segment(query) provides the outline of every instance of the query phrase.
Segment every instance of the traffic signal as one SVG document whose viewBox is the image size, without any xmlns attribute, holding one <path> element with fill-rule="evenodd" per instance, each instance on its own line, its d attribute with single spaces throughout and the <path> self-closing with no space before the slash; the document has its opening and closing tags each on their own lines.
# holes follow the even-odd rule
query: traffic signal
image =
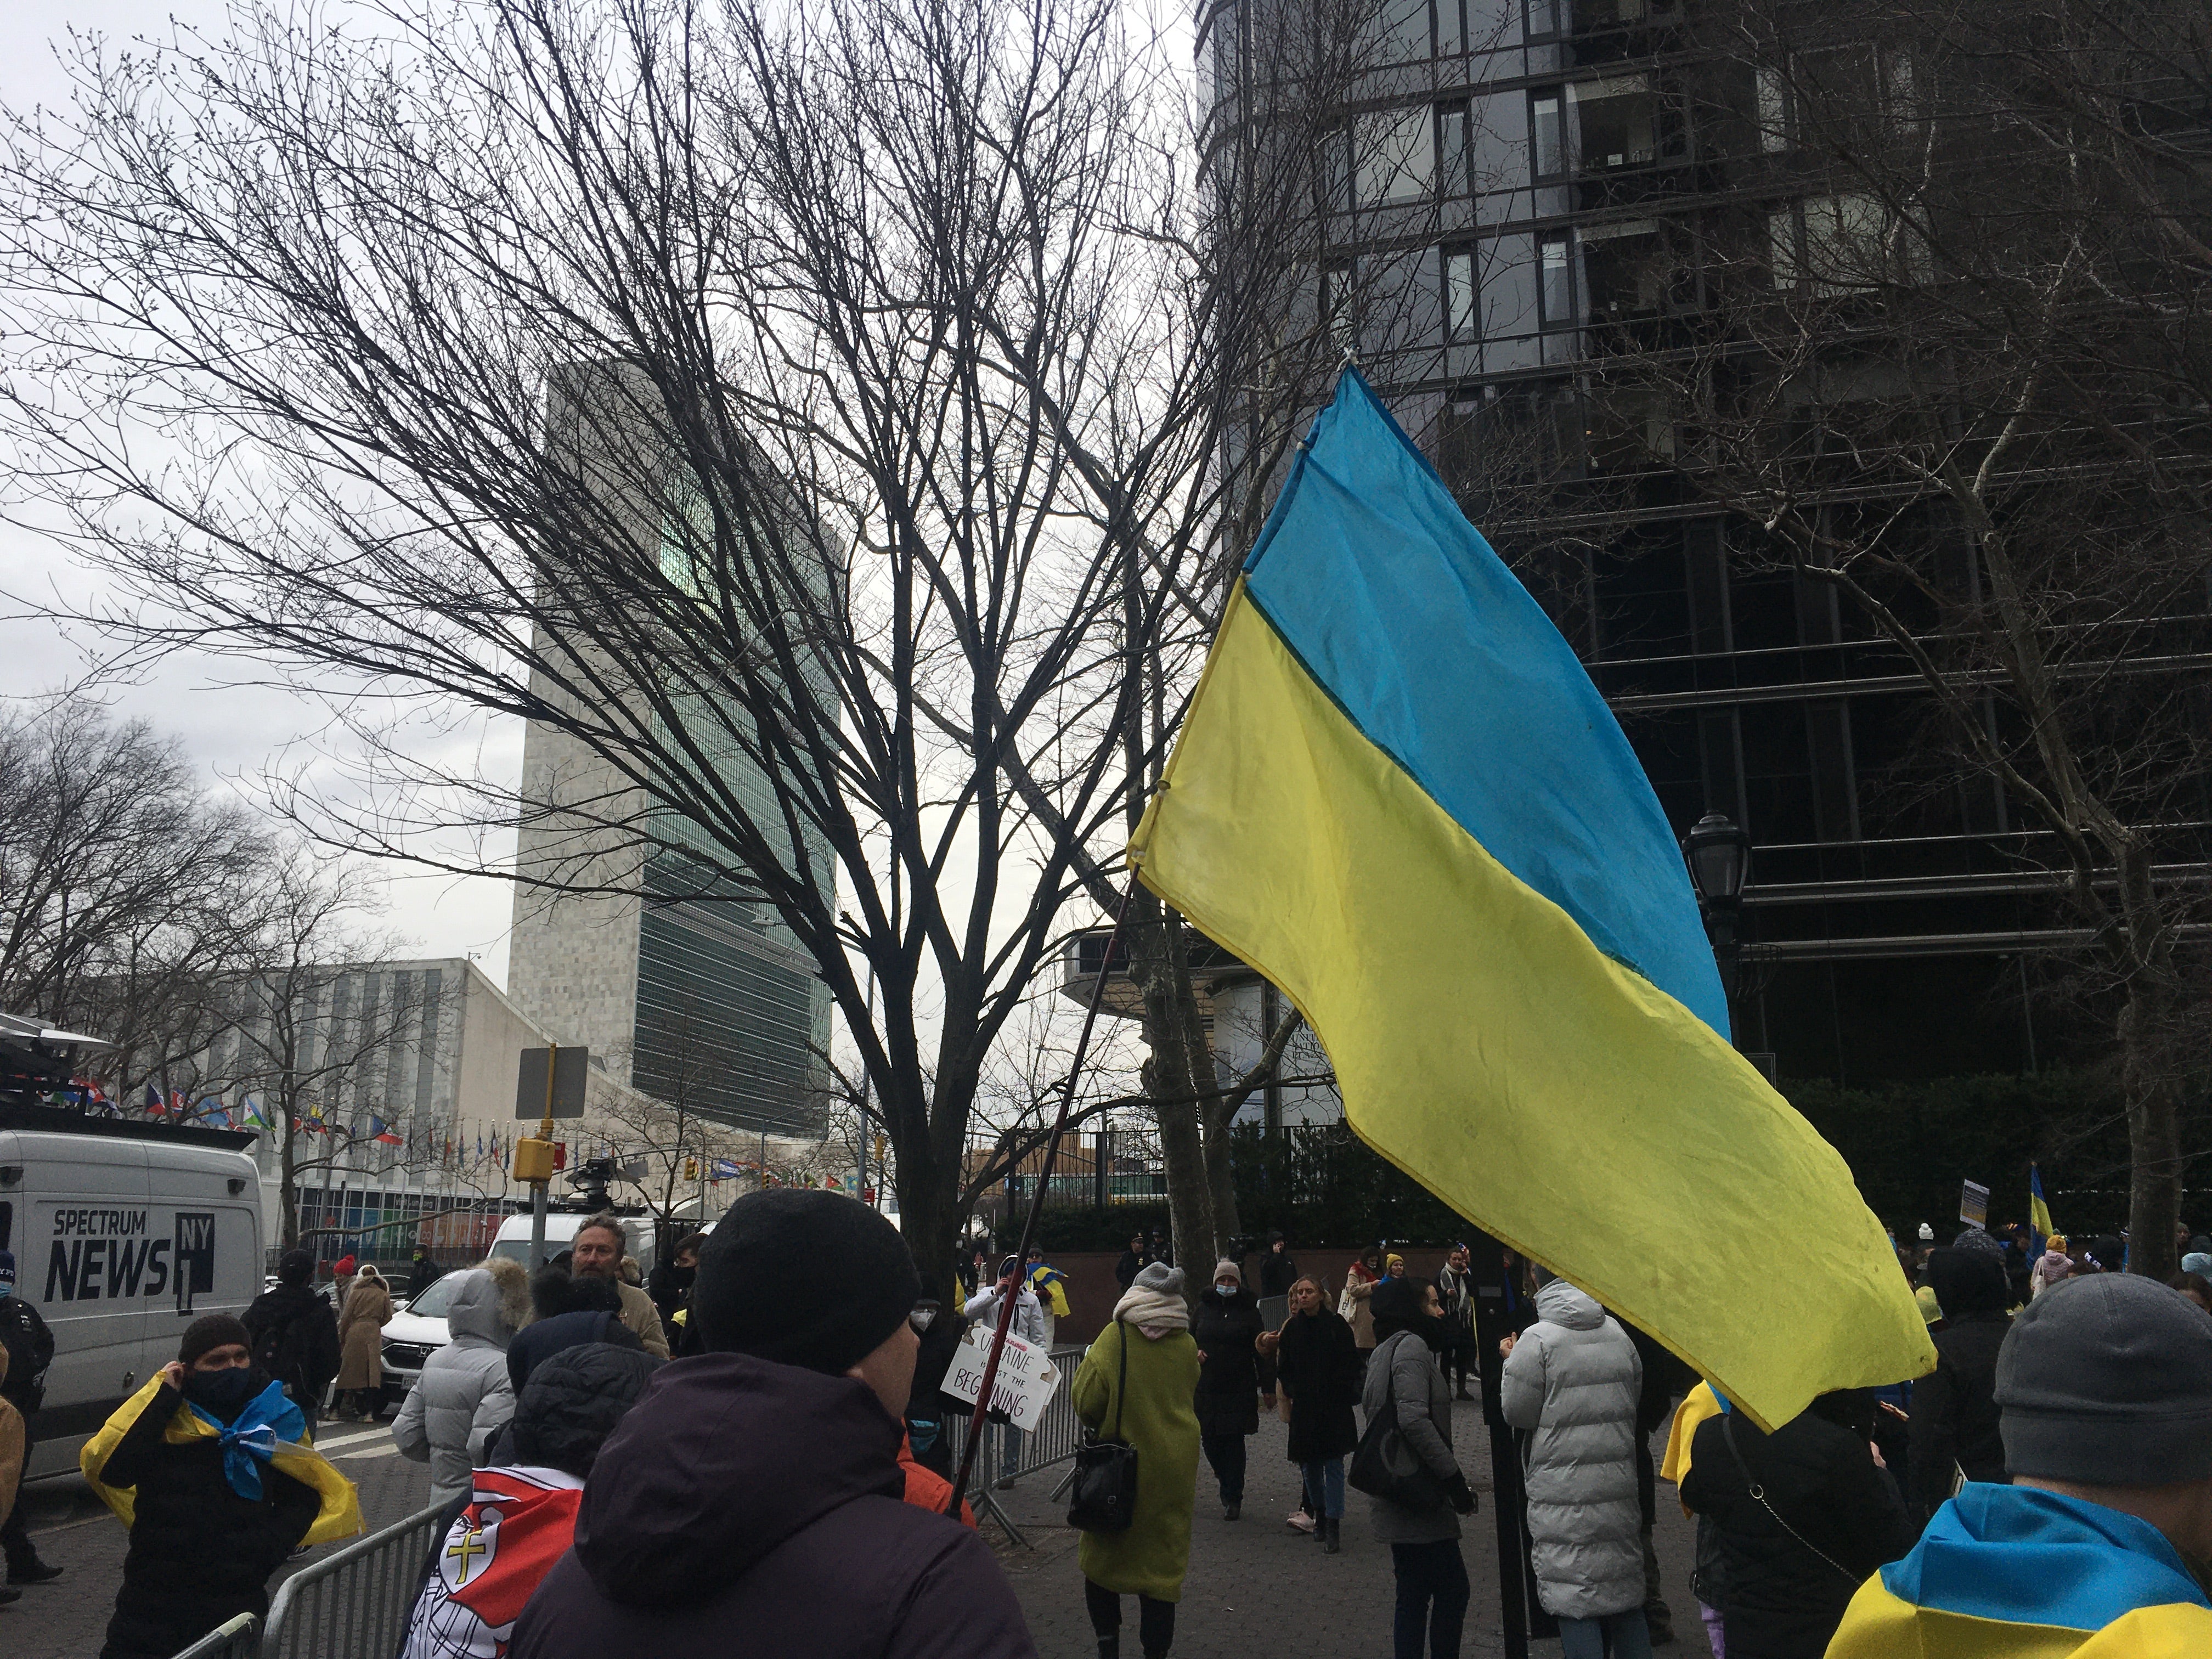
<svg viewBox="0 0 2212 1659">
<path fill-rule="evenodd" d="M 698 1164 L 696 1157 L 687 1157 L 684 1165 L 684 1179 L 688 1182 L 696 1180 L 698 1176 Z"/>
</svg>

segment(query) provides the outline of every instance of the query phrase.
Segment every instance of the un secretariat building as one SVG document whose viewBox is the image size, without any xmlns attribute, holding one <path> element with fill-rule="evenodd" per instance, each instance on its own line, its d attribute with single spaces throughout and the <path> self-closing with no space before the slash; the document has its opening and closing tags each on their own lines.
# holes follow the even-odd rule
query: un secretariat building
<svg viewBox="0 0 2212 1659">
<path fill-rule="evenodd" d="M 511 947 L 508 994 L 521 1011 L 562 1042 L 589 1044 L 594 1064 L 641 1093 L 744 1131 L 811 1139 L 825 1133 L 826 1109 L 816 1054 L 828 1052 L 831 1000 L 807 955 L 767 905 L 743 896 L 720 897 L 700 831 L 623 782 L 581 741 L 548 721 L 526 725 L 517 872 L 589 890 L 581 894 L 517 884 Z M 584 476 L 651 513 L 633 484 L 656 468 L 656 441 L 631 413 L 644 404 L 603 368 L 586 365 L 556 382 L 550 412 L 556 429 L 567 431 Z M 755 762 L 732 743 L 716 760 L 724 782 L 767 817 L 775 817 L 769 784 Z M 633 837 L 592 826 L 628 818 L 653 818 L 647 851 Z M 810 849 L 827 882 L 827 848 Z M 565 812 L 562 803 L 589 803 L 588 812 Z M 651 529 L 639 525 L 638 544 L 652 545 Z"/>
</svg>

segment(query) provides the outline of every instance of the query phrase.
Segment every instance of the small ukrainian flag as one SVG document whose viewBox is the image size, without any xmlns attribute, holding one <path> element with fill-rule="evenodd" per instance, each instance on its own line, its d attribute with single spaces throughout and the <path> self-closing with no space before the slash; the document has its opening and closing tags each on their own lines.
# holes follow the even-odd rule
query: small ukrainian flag
<svg viewBox="0 0 2212 1659">
<path fill-rule="evenodd" d="M 2038 1166 L 2031 1162 L 2030 1182 L 2029 1224 L 2036 1255 L 2041 1255 L 2046 1239 L 2056 1232 L 2042 1186 Z"/>
</svg>

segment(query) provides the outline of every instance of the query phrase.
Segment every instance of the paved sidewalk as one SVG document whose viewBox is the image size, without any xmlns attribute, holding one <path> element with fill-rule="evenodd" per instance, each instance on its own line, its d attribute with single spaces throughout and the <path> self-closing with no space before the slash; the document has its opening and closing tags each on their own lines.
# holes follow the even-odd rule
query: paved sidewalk
<svg viewBox="0 0 2212 1659">
<path fill-rule="evenodd" d="M 1395 1590 L 1389 1550 L 1370 1537 L 1364 1495 L 1348 1492 L 1341 1553 L 1333 1558 L 1284 1523 L 1298 1495 L 1297 1474 L 1285 1455 L 1285 1425 L 1263 1416 L 1260 1432 L 1249 1442 L 1249 1472 L 1243 1520 L 1224 1522 L 1214 1482 L 1201 1458 L 1190 1567 L 1177 1615 L 1176 1659 L 1332 1659 L 1389 1655 Z M 995 1493 L 1037 1548 L 1000 1551 L 1027 1614 L 1041 1659 L 1097 1659 L 1075 1557 L 1078 1534 L 1064 1525 L 1065 1506 L 1047 1501 L 1061 1470 L 1024 1477 L 1012 1492 Z M 1481 1508 L 1463 1522 L 1463 1547 L 1474 1589 L 1462 1650 L 1469 1656 L 1504 1653 L 1487 1437 L 1476 1404 L 1460 1402 L 1454 1422 L 1455 1447 L 1481 1498 Z M 1705 1659 L 1709 1650 L 1688 1586 L 1694 1529 L 1662 1481 L 1656 1540 L 1666 1596 L 1674 1613 L 1677 1643 L 1658 1650 L 1663 1659 Z M 1123 1653 L 1137 1659 L 1136 1605 L 1124 1599 Z M 1534 1655 L 1558 1655 L 1554 1640 L 1533 1644 Z"/>
<path fill-rule="evenodd" d="M 1265 1416 L 1250 1451 L 1243 1520 L 1224 1523 L 1211 1474 L 1201 1461 L 1190 1570 L 1178 1612 L 1176 1659 L 1349 1659 L 1349 1656 L 1389 1656 L 1394 1592 L 1389 1552 L 1369 1535 L 1364 1497 L 1349 1492 L 1341 1554 L 1332 1558 L 1283 1522 L 1297 1498 L 1297 1474 L 1284 1455 L 1285 1427 Z M 74 1474 L 25 1488 L 29 1527 L 45 1556 L 67 1571 L 53 1585 L 31 1588 L 15 1606 L 0 1609 L 0 1653 L 10 1659 L 87 1659 L 98 1652 L 120 1576 L 125 1534 Z M 1076 1559 L 1077 1534 L 1064 1525 L 1065 1504 L 1048 1501 L 1059 1469 L 1027 1476 L 1000 1498 L 1036 1548 L 1017 1551 L 985 1522 L 1026 1612 L 1041 1659 L 1096 1659 Z M 1465 1524 L 1464 1549 L 1474 1589 L 1463 1649 L 1468 1657 L 1503 1653 L 1486 1436 L 1477 1407 L 1461 1402 L 1455 1420 L 1455 1440 L 1483 1505 Z M 364 1516 L 371 1531 L 405 1517 L 428 1503 L 428 1468 L 389 1454 L 388 1428 L 331 1425 L 333 1459 L 360 1486 Z M 1693 1529 L 1662 1483 L 1657 1546 L 1679 1640 L 1661 1659 L 1706 1659 L 1707 1647 L 1688 1586 Z M 1125 1654 L 1137 1659 L 1134 1601 L 1125 1601 Z M 1559 1653 L 1556 1641 L 1533 1645 L 1538 1659 Z"/>
<path fill-rule="evenodd" d="M 27 1588 L 21 1601 L 0 1610 L 0 1654 L 9 1659 L 91 1659 L 100 1648 L 118 1585 L 128 1534 L 74 1474 L 32 1483 L 21 1492 L 30 1532 L 45 1559 L 65 1571 L 52 1584 Z M 370 1532 L 405 1518 L 428 1504 L 429 1468 L 392 1454 L 388 1421 L 378 1425 L 332 1423 L 323 1432 L 333 1461 L 359 1487 L 364 1518 Z M 302 1565 L 341 1546 L 329 1546 L 308 1556 Z"/>
</svg>

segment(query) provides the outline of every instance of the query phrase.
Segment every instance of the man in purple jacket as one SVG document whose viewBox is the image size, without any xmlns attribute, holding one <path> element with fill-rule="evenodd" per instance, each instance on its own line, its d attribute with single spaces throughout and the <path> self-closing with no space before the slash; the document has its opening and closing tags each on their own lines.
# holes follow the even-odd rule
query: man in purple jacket
<svg viewBox="0 0 2212 1659">
<path fill-rule="evenodd" d="M 898 1455 L 918 1340 L 908 1318 L 921 1294 L 918 1276 L 904 1243 L 887 1219 L 857 1200 L 823 1190 L 770 1189 L 738 1200 L 702 1249 L 689 1315 L 704 1352 L 665 1366 L 603 1448 L 586 1485 L 572 1548 L 549 1573 L 514 1625 L 508 1659 L 600 1659 L 620 1652 L 696 1659 L 738 1653 L 843 1659 L 894 1653 L 904 1659 L 1036 1659 L 1016 1597 L 988 1547 L 973 1529 L 905 1504 Z"/>
</svg>

